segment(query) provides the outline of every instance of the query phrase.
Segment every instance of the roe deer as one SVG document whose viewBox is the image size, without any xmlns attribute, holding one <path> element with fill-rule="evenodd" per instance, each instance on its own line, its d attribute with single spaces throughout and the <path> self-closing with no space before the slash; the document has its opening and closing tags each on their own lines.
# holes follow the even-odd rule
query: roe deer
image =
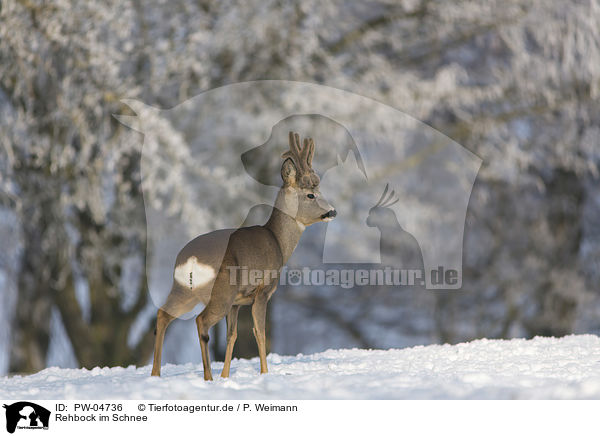
<svg viewBox="0 0 600 436">
<path fill-rule="evenodd" d="M 226 315 L 227 329 L 227 345 L 222 377 L 229 377 L 233 349 L 237 334 L 237 318 L 240 305 L 252 305 L 253 331 L 257 343 L 262 374 L 267 372 L 265 328 L 266 304 L 276 289 L 280 271 L 293 253 L 306 226 L 319 222 L 332 220 L 338 214 L 321 196 L 319 189 L 320 179 L 311 167 L 315 146 L 312 139 L 306 138 L 302 148 L 299 135 L 289 132 L 289 151 L 284 152 L 281 173 L 283 185 L 277 195 L 271 216 L 265 225 L 213 231 L 197 237 L 188 243 L 178 254 L 175 265 L 172 288 L 164 305 L 158 310 L 152 376 L 160 376 L 161 354 L 166 328 L 172 320 L 191 310 L 200 302 L 206 305 L 203 311 L 197 316 L 196 321 L 202 355 L 205 380 L 212 380 L 208 342 L 208 330 Z M 240 270 L 265 272 L 256 285 L 240 279 Z M 232 281 L 231 271 L 237 274 Z"/>
</svg>

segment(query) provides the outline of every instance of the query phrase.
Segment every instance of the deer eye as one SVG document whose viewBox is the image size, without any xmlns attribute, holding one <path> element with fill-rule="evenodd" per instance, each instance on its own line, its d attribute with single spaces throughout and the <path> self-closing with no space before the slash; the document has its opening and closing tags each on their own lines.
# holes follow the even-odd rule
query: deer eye
<svg viewBox="0 0 600 436">
<path fill-rule="evenodd" d="M 307 194 L 307 197 L 310 199 L 314 199 L 315 197 L 315 195 L 313 194 Z"/>
</svg>

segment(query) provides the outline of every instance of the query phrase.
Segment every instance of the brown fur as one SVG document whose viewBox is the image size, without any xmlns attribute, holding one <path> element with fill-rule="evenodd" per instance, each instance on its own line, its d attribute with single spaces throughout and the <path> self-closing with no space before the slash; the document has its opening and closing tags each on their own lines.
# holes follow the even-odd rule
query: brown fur
<svg viewBox="0 0 600 436">
<path fill-rule="evenodd" d="M 205 380 L 212 380 L 208 342 L 208 330 L 226 315 L 227 325 L 227 345 L 222 377 L 228 377 L 234 344 L 237 337 L 237 318 L 240 305 L 252 305 L 253 331 L 257 342 L 262 373 L 267 373 L 265 326 L 267 302 L 275 291 L 278 280 L 278 273 L 292 254 L 306 226 L 323 221 L 328 221 L 335 216 L 335 210 L 322 198 L 318 188 L 320 180 L 312 168 L 314 142 L 310 139 L 304 139 L 304 147 L 300 146 L 300 135 L 290 132 L 290 150 L 283 155 L 284 160 L 281 171 L 283 185 L 278 194 L 270 217 L 266 225 L 214 231 L 197 237 L 188 243 L 178 254 L 175 265 L 175 271 L 185 271 L 185 265 L 195 265 L 207 272 L 196 287 L 190 271 L 190 284 L 184 283 L 179 275 L 178 280 L 174 279 L 171 291 L 164 304 L 158 311 L 152 376 L 160 376 L 162 348 L 166 329 L 172 320 L 191 310 L 200 302 L 206 305 L 203 311 L 197 316 L 196 321 L 202 354 Z M 239 280 L 232 284 L 230 280 L 230 267 L 245 267 L 249 270 L 276 271 L 277 276 L 265 276 L 258 286 L 243 283 Z M 309 194 L 315 195 L 313 199 L 308 198 Z"/>
</svg>

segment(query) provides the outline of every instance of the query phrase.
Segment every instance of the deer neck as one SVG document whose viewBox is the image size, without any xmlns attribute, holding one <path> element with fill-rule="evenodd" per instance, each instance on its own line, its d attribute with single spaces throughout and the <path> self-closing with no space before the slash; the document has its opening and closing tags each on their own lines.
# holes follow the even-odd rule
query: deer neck
<svg viewBox="0 0 600 436">
<path fill-rule="evenodd" d="M 305 228 L 303 224 L 297 221 L 294 217 L 276 207 L 274 207 L 271 215 L 264 227 L 270 230 L 276 238 L 282 254 L 284 265 L 288 261 L 296 247 Z"/>
</svg>

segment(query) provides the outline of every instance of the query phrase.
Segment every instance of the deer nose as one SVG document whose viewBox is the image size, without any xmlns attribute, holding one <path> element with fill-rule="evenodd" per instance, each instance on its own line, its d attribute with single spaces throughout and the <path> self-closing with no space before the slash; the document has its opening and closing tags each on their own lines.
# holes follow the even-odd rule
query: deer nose
<svg viewBox="0 0 600 436">
<path fill-rule="evenodd" d="M 331 210 L 321 216 L 322 219 L 331 218 L 333 218 L 337 216 L 337 212 L 335 209 L 331 209 Z"/>
</svg>

